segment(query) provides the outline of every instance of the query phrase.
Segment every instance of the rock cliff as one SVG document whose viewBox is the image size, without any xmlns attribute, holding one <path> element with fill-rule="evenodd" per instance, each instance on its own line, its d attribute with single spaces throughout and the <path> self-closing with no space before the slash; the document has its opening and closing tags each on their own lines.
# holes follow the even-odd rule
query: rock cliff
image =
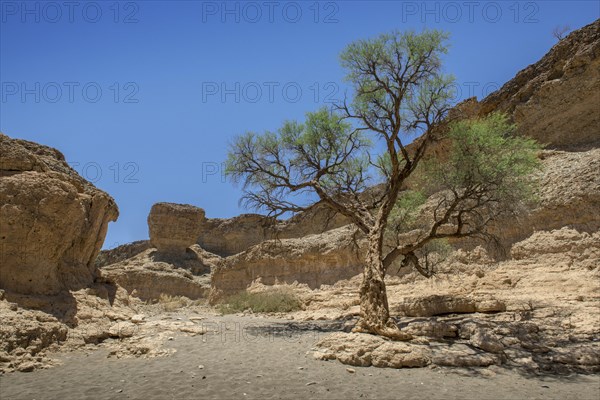
<svg viewBox="0 0 600 400">
<path fill-rule="evenodd" d="M 224 294 L 229 294 L 244 290 L 258 279 L 264 284 L 270 285 L 278 283 L 292 283 L 296 282 L 306 284 L 312 288 L 318 288 L 322 285 L 329 285 L 343 279 L 347 279 L 362 272 L 362 256 L 359 250 L 359 241 L 353 236 L 354 230 L 350 225 L 342 228 L 333 229 L 324 233 L 305 236 L 301 238 L 274 240 L 269 240 L 256 245 L 241 253 L 226 258 L 214 268 L 212 274 L 213 300 Z"/>
<path fill-rule="evenodd" d="M 28 141 L 13 139 L 0 133 L 0 221 L 0 258 L 0 288 L 17 293 L 54 294 L 64 290 L 86 287 L 93 282 L 96 272 L 95 261 L 104 240 L 109 222 L 117 220 L 118 208 L 111 197 L 82 178 L 67 164 L 64 157 L 58 150 Z"/>
<path fill-rule="evenodd" d="M 552 149 L 577 150 L 600 147 L 600 114 L 598 110 L 600 103 L 600 19 L 573 32 L 559 42 L 540 60 L 524 69 L 499 89 L 482 100 L 480 106 L 480 113 L 485 114 L 494 111 L 502 111 L 510 115 L 522 133 L 533 138 Z"/>
</svg>

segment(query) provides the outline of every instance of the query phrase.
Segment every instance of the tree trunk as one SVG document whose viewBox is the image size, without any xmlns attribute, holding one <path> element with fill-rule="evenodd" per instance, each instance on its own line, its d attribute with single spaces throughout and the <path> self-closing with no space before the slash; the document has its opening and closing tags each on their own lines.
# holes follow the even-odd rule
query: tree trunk
<svg viewBox="0 0 600 400">
<path fill-rule="evenodd" d="M 372 234 L 368 236 L 368 246 L 363 275 L 363 280 L 360 289 L 360 318 L 356 326 L 352 331 L 376 334 L 398 340 L 410 340 L 410 335 L 401 332 L 394 322 L 389 319 L 389 310 L 385 280 L 385 270 L 382 258 L 382 241 L 378 234 Z"/>
</svg>

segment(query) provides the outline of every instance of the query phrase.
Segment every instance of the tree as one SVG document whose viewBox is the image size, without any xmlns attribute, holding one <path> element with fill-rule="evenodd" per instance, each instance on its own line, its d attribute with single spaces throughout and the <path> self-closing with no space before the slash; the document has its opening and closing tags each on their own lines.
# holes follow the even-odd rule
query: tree
<svg viewBox="0 0 600 400">
<path fill-rule="evenodd" d="M 557 26 L 552 30 L 552 34 L 558 41 L 562 40 L 565 36 L 566 33 L 572 29 L 569 25 L 565 25 L 563 26 Z"/>
<path fill-rule="evenodd" d="M 501 212 L 500 204 L 508 197 L 520 194 L 507 188 L 534 165 L 533 143 L 513 136 L 514 129 L 503 116 L 497 116 L 470 122 L 457 122 L 448 129 L 447 115 L 452 95 L 452 78 L 443 74 L 441 58 L 446 51 L 447 34 L 427 30 L 419 34 L 412 32 L 396 32 L 350 44 L 341 55 L 341 61 L 353 90 L 353 98 L 335 106 L 333 110 L 322 109 L 307 113 L 304 123 L 289 121 L 275 132 L 247 133 L 236 138 L 230 146 L 226 172 L 237 182 L 243 182 L 243 205 L 265 211 L 274 217 L 303 211 L 316 203 L 324 204 L 348 218 L 365 237 L 367 244 L 363 279 L 360 289 L 361 314 L 355 330 L 400 339 L 407 337 L 390 319 L 385 280 L 386 271 L 395 260 L 401 260 L 404 266 L 412 265 L 426 276 L 431 274 L 418 255 L 436 240 L 482 234 L 486 225 Z M 429 222 L 420 219 L 416 227 L 410 217 L 426 197 L 415 191 L 405 190 L 407 179 L 415 174 L 429 144 L 445 135 L 452 141 L 452 154 L 445 165 L 423 162 L 419 174 L 429 178 L 422 180 L 429 190 L 442 190 Z M 377 183 L 379 188 L 370 196 L 364 196 L 365 191 Z M 407 140 L 420 137 L 407 148 Z M 408 229 L 412 229 L 413 235 L 402 235 Z M 397 240 L 390 245 L 390 234 Z"/>
</svg>

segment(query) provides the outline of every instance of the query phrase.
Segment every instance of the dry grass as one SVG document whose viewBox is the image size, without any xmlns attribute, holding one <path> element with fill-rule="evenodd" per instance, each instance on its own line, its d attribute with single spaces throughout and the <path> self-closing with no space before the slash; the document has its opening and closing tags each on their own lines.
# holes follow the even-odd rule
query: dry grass
<svg viewBox="0 0 600 400">
<path fill-rule="evenodd" d="M 155 303 L 160 305 L 164 311 L 171 312 L 183 308 L 202 305 L 206 303 L 206 300 L 202 299 L 196 300 L 192 300 L 186 297 L 182 296 L 174 296 L 162 294 Z"/>
<path fill-rule="evenodd" d="M 260 292 L 251 292 L 243 291 L 224 299 L 218 308 L 221 313 L 226 314 L 241 312 L 248 310 L 259 313 L 278 312 L 289 312 L 296 311 L 301 309 L 301 302 L 292 290 L 283 288 L 273 288 Z"/>
</svg>

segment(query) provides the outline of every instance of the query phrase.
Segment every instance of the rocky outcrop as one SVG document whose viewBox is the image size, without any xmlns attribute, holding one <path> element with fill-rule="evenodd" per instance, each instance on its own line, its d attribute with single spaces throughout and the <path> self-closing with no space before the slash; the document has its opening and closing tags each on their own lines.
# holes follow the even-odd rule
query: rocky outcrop
<svg viewBox="0 0 600 400">
<path fill-rule="evenodd" d="M 511 255 L 514 260 L 521 260 L 547 258 L 569 260 L 571 263 L 575 261 L 583 268 L 591 270 L 600 266 L 600 230 L 593 233 L 582 232 L 566 227 L 564 227 L 558 230 L 548 231 L 538 231 L 528 238 L 512 246 L 511 251 Z"/>
<path fill-rule="evenodd" d="M 582 152 L 543 151 L 541 155 L 542 161 L 541 170 L 532 175 L 534 187 L 534 202 L 515 215 L 506 216 L 501 218 L 490 225 L 489 231 L 499 239 L 499 243 L 504 251 L 502 257 L 506 256 L 506 250 L 510 249 L 512 245 L 529 237 L 537 231 L 549 231 L 566 227 L 572 228 L 584 232 L 592 233 L 600 230 L 600 172 L 600 149 L 594 149 Z M 455 241 L 457 247 L 472 248 L 482 243 L 468 239 Z M 491 246 L 488 250 L 492 251 Z"/>
<path fill-rule="evenodd" d="M 56 364 L 51 358 L 51 352 L 63 348 L 74 349 L 89 343 L 97 344 L 115 335 L 110 333 L 116 324 L 127 320 L 135 314 L 130 305 L 130 300 L 125 290 L 111 284 L 97 282 L 87 288 L 76 291 L 63 292 L 54 296 L 20 294 L 12 292 L 0 293 L 0 319 L 3 323 L 0 327 L 0 372 L 15 371 L 28 372 L 40 368 L 47 368 Z"/>
<path fill-rule="evenodd" d="M 360 253 L 358 244 L 353 235 L 354 230 L 349 225 L 318 234 L 295 239 L 270 240 L 264 242 L 236 255 L 225 258 L 222 263 L 213 270 L 212 277 L 212 285 L 217 295 L 234 293 L 245 289 L 258 279 L 264 284 L 271 285 L 277 283 L 304 283 L 313 288 L 317 288 L 324 284 L 332 284 L 342 279 L 346 279 L 358 274 L 362 271 L 362 257 Z"/>
<path fill-rule="evenodd" d="M 118 209 L 113 199 L 106 193 L 97 189 L 81 177 L 67 164 L 63 155 L 55 149 L 24 140 L 12 139 L 0 133 L 0 249 L 0 288 L 18 293 L 55 294 L 63 290 L 84 288 L 92 283 L 96 274 L 95 260 L 102 246 L 109 222 L 118 219 Z"/>
<path fill-rule="evenodd" d="M 152 247 L 149 240 L 141 240 L 121 245 L 112 249 L 101 250 L 96 260 L 96 265 L 98 268 L 126 260 L 135 256 Z"/>
<path fill-rule="evenodd" d="M 543 151 L 542 169 L 534 174 L 536 202 L 530 207 L 522 210 L 520 214 L 500 219 L 489 227 L 490 232 L 497 236 L 501 245 L 501 252 L 494 246 L 487 246 L 490 254 L 502 259 L 508 257 L 512 245 L 522 241 L 538 231 L 549 231 L 566 227 L 580 231 L 577 235 L 596 232 L 600 226 L 600 148 L 584 152 Z M 245 289 L 254 280 L 260 278 L 264 284 L 272 284 L 276 281 L 291 283 L 295 280 L 314 288 L 324 284 L 334 284 L 336 280 L 348 278 L 361 272 L 360 262 L 346 244 L 361 245 L 362 241 L 353 239 L 354 230 L 348 226 L 302 238 L 265 241 L 239 254 L 225 258 L 223 266 L 215 270 L 212 283 L 216 289 L 231 292 Z M 452 298 L 420 299 L 414 304 L 405 304 L 405 308 L 395 311 L 409 315 L 429 316 L 455 312 L 482 312 L 503 311 L 503 305 L 491 299 L 452 296 Z M 453 241 L 454 247 L 472 250 L 468 254 L 472 259 L 477 253 L 473 251 L 483 242 L 469 238 Z M 337 256 L 320 256 L 321 242 L 327 243 L 327 251 Z M 466 260 L 474 263 L 491 260 L 483 248 L 478 249 L 483 252 L 482 259 Z M 431 217 L 426 204 L 420 220 L 426 221 Z M 518 257 L 518 247 L 513 249 L 513 254 Z M 389 274 L 394 275 L 396 270 L 391 267 Z M 246 234 L 242 229 L 240 236 Z M 232 235 L 235 228 L 231 225 Z"/>
<path fill-rule="evenodd" d="M 29 372 L 44 365 L 44 350 L 54 345 L 55 346 L 67 340 L 68 327 L 53 316 L 39 311 L 18 310 L 18 304 L 0 300 L 0 314 L 2 318 L 2 326 L 0 326 L 0 372 L 5 368 L 13 368 L 23 372 Z"/>
<path fill-rule="evenodd" d="M 364 367 L 370 366 L 395 368 L 416 367 L 424 367 L 430 363 L 431 353 L 429 346 L 390 341 L 378 336 L 365 334 L 345 333 L 340 332 L 329 335 L 318 342 L 315 346 L 317 350 L 313 355 L 316 359 L 325 360 L 336 359 L 345 364 Z"/>
<path fill-rule="evenodd" d="M 151 245 L 156 248 L 159 252 L 173 255 L 184 254 L 187 248 L 195 243 L 201 231 L 205 216 L 204 210 L 195 206 L 189 205 L 170 203 L 156 203 L 153 206 L 148 217 L 148 222 L 150 241 Z"/>
<path fill-rule="evenodd" d="M 600 19 L 573 32 L 556 44 L 542 59 L 519 72 L 515 77 L 502 86 L 502 88 L 486 97 L 480 104 L 480 114 L 486 114 L 493 111 L 502 111 L 508 113 L 517 125 L 520 131 L 550 148 L 568 150 L 596 147 L 600 147 L 600 114 L 598 110 L 600 103 Z"/>
<path fill-rule="evenodd" d="M 600 104 L 600 19 L 573 32 L 554 46 L 542 59 L 517 73 L 515 77 L 506 83 L 498 90 L 479 101 L 475 97 L 464 100 L 449 111 L 448 120 L 482 117 L 494 112 L 505 112 L 516 125 L 519 133 L 535 139 L 547 149 L 570 151 L 583 151 L 600 147 L 600 114 L 597 110 Z M 426 157 L 432 157 L 438 160 L 443 160 L 448 156 L 449 142 L 442 139 L 429 145 L 426 152 Z M 407 151 L 414 151 L 416 144 L 408 144 Z"/>
<path fill-rule="evenodd" d="M 592 149 L 587 151 L 575 152 L 568 152 L 552 150 L 543 150 L 539 155 L 541 161 L 539 169 L 530 176 L 532 191 L 531 199 L 517 207 L 515 212 L 502 214 L 488 224 L 487 229 L 497 240 L 485 243 L 470 237 L 449 240 L 456 248 L 473 249 L 483 244 L 491 257 L 498 258 L 506 258 L 512 245 L 527 238 L 538 231 L 547 231 L 568 227 L 584 232 L 592 233 L 600 229 L 600 166 L 600 149 Z M 422 229 L 427 229 L 432 220 L 433 211 L 438 201 L 437 194 L 433 194 L 422 207 L 417 221 L 423 221 L 423 227 L 404 234 L 408 242 L 422 234 Z M 448 225 L 451 231 L 456 229 Z"/>
<path fill-rule="evenodd" d="M 320 233 L 349 224 L 348 218 L 331 211 L 326 205 L 318 204 L 306 211 L 298 214 L 287 220 L 277 220 L 256 214 L 245 214 L 229 219 L 207 219 L 198 238 L 198 244 L 206 250 L 224 257 L 242 252 L 259 243 L 270 240 L 297 238 Z"/>
<path fill-rule="evenodd" d="M 101 273 L 104 279 L 126 289 L 130 295 L 145 301 L 158 299 L 162 296 L 182 296 L 192 299 L 197 299 L 207 297 L 210 290 L 210 267 L 203 262 L 197 258 L 177 259 L 176 261 L 166 262 L 162 261 L 161 254 L 154 249 L 148 249 L 130 259 L 101 268 Z"/>
<path fill-rule="evenodd" d="M 424 317 L 449 314 L 460 313 L 491 312 L 498 312 L 507 310 L 504 303 L 492 297 L 480 296 L 475 297 L 471 296 L 443 295 L 431 295 L 427 296 L 407 297 L 400 303 L 394 306 L 393 312 L 408 316 Z"/>
</svg>

